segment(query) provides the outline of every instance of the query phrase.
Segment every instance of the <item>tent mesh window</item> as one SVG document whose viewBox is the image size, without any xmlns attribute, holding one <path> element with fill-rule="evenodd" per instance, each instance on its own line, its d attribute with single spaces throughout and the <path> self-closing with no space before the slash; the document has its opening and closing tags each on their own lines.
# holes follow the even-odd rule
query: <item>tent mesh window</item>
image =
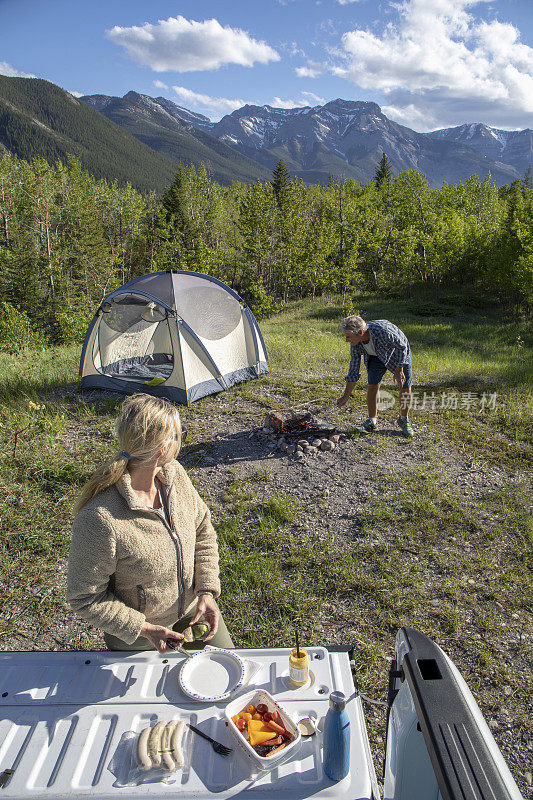
<svg viewBox="0 0 533 800">
<path fill-rule="evenodd" d="M 173 350 L 166 309 L 157 303 L 135 295 L 115 297 L 112 303 L 106 303 L 102 308 L 103 313 L 98 330 L 98 336 L 94 346 L 93 357 L 96 369 L 105 375 L 124 379 L 148 381 L 156 379 L 167 380 L 172 373 L 174 362 Z"/>
</svg>

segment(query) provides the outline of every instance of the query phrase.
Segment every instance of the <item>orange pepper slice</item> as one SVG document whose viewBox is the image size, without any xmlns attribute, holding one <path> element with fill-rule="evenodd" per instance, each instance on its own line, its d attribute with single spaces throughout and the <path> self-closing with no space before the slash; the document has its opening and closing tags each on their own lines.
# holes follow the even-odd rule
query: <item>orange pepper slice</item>
<svg viewBox="0 0 533 800">
<path fill-rule="evenodd" d="M 253 730 L 249 731 L 250 743 L 252 747 L 256 745 L 262 744 L 268 741 L 273 738 L 276 738 L 276 734 L 274 732 L 262 731 L 256 731 Z"/>
</svg>

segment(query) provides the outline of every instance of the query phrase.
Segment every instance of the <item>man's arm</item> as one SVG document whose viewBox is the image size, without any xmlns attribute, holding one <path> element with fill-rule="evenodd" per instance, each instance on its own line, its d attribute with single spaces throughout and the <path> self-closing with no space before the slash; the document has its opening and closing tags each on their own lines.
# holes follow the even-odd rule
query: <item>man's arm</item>
<svg viewBox="0 0 533 800">
<path fill-rule="evenodd" d="M 341 407 L 345 405 L 351 395 L 360 375 L 360 371 L 361 353 L 358 346 L 350 345 L 350 349 L 351 355 L 348 373 L 346 376 L 346 387 L 344 393 L 337 401 L 337 405 Z"/>
<path fill-rule="evenodd" d="M 337 400 L 337 405 L 342 408 L 347 402 L 351 395 L 356 385 L 356 381 L 347 381 L 345 391 L 343 395 Z"/>
</svg>

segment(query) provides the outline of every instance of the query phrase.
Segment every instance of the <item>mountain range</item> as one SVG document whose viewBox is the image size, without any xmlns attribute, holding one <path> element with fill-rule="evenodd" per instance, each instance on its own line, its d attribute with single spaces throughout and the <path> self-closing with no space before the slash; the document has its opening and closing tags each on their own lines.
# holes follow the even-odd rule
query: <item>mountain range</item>
<svg viewBox="0 0 533 800">
<path fill-rule="evenodd" d="M 118 104 L 111 98 L 99 101 L 106 106 L 107 115 L 52 83 L 39 79 L 0 76 L 0 154 L 4 148 L 27 161 L 42 157 L 51 163 L 60 159 L 65 162 L 69 154 L 77 154 L 83 167 L 99 179 L 117 180 L 122 184 L 129 182 L 140 191 L 161 191 L 172 182 L 179 163 L 207 163 L 213 178 L 223 184 L 229 184 L 233 181 L 249 182 L 259 178 L 267 180 L 271 174 L 264 166 L 247 158 L 210 135 L 196 129 L 179 118 L 174 121 L 158 102 L 150 104 L 145 96 L 131 94 L 144 99 L 139 103 L 132 103 L 122 98 Z"/>
<path fill-rule="evenodd" d="M 337 99 L 320 106 L 286 109 L 248 104 L 214 122 L 165 98 L 129 92 L 121 98 L 98 94 L 79 98 L 44 80 L 0 76 L 0 152 L 4 147 L 26 160 L 39 157 L 54 161 L 75 152 L 83 166 L 99 178 L 129 182 L 141 191 L 162 189 L 171 182 L 178 164 L 206 164 L 213 178 L 225 186 L 234 181 L 268 180 L 276 163 L 282 158 L 292 174 L 308 183 L 326 183 L 330 175 L 365 182 L 372 178 L 384 151 L 392 163 L 394 174 L 416 168 L 426 175 L 432 187 L 464 180 L 475 173 L 482 179 L 489 173 L 498 186 L 523 177 L 527 169 L 533 166 L 533 130 L 504 131 L 477 122 L 422 134 L 388 119 L 376 103 Z"/>
<path fill-rule="evenodd" d="M 233 181 L 250 182 L 257 179 L 268 179 L 271 173 L 265 167 L 228 145 L 224 140 L 213 136 L 201 126 L 192 124 L 192 119 L 197 116 L 163 98 L 156 99 L 130 91 L 123 98 L 100 95 L 85 96 L 80 99 L 160 154 L 176 163 L 192 163 L 197 165 L 203 162 L 207 164 L 214 179 L 223 184 L 229 184 Z"/>
<path fill-rule="evenodd" d="M 395 173 L 409 169 L 417 169 L 426 174 L 432 186 L 465 180 L 475 173 L 484 178 L 489 171 L 498 186 L 522 177 L 529 166 L 533 166 L 533 130 L 510 132 L 498 130 L 482 124 L 472 124 L 426 133 L 418 133 L 387 118 L 376 103 L 338 99 L 319 106 L 288 109 L 247 105 L 213 122 L 162 97 L 153 98 L 130 91 L 122 98 L 87 96 L 82 99 L 155 149 L 174 159 L 180 150 L 177 140 L 185 125 L 191 136 L 203 134 L 205 147 L 212 147 L 213 139 L 270 171 L 282 157 L 292 174 L 309 183 L 325 183 L 331 174 L 364 182 L 372 178 L 383 152 L 389 157 Z M 165 130 L 165 139 L 161 133 L 162 125 Z"/>
</svg>

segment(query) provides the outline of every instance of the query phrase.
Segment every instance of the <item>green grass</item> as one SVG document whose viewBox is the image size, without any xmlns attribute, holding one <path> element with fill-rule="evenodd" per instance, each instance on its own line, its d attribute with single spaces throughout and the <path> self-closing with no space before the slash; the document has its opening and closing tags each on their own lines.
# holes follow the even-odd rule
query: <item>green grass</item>
<svg viewBox="0 0 533 800">
<path fill-rule="evenodd" d="M 238 646 L 278 646 L 290 642 L 294 627 L 298 627 L 308 644 L 338 643 L 338 632 L 347 629 L 356 649 L 359 678 L 366 691 L 382 697 L 385 691 L 384 661 L 394 632 L 402 625 L 418 627 L 457 655 L 467 651 L 471 659 L 461 666 L 465 677 L 489 711 L 496 711 L 508 701 L 497 688 L 503 682 L 515 692 L 523 691 L 529 677 L 511 669 L 510 663 L 501 657 L 501 642 L 495 633 L 511 614 L 527 621 L 530 609 L 531 587 L 532 518 L 527 509 L 527 484 L 521 483 L 484 495 L 482 507 L 466 497 L 450 482 L 435 474 L 435 465 L 383 475 L 383 490 L 389 500 L 375 503 L 361 516 L 362 536 L 349 543 L 331 535 L 318 537 L 308 533 L 321 508 L 300 508 L 291 496 L 273 496 L 265 507 L 248 481 L 233 481 L 218 526 L 221 547 L 222 577 L 225 593 L 222 603 L 226 620 Z M 280 507 L 289 509 L 290 513 L 279 515 Z"/>
<path fill-rule="evenodd" d="M 414 370 L 417 384 L 442 385 L 450 380 L 454 386 L 501 387 L 506 386 L 530 388 L 533 384 L 533 365 L 527 357 L 533 347 L 533 333 L 530 320 L 504 317 L 499 309 L 476 310 L 457 307 L 455 316 L 421 318 L 417 313 L 418 301 L 400 301 L 374 296 L 362 296 L 357 300 L 366 319 L 390 319 L 406 333 L 412 346 Z M 262 322 L 261 327 L 266 339 L 274 369 L 304 375 L 338 375 L 341 379 L 346 371 L 347 347 L 340 333 L 339 322 L 343 315 L 343 308 L 337 297 L 328 301 L 323 299 L 319 309 L 317 301 L 305 300 L 294 304 L 285 312 Z"/>
<path fill-rule="evenodd" d="M 481 310 L 467 306 L 464 310 L 457 306 L 455 316 L 420 317 L 417 312 L 419 304 L 416 300 L 401 301 L 373 296 L 360 296 L 359 307 L 369 319 L 388 318 L 404 330 L 411 343 L 414 374 L 414 389 L 419 405 L 411 414 L 415 422 L 436 427 L 449 442 L 461 452 L 469 452 L 485 461 L 511 468 L 526 469 L 533 464 L 533 329 L 528 319 L 506 317 L 496 308 Z M 264 380 L 272 392 L 264 400 L 264 404 L 271 407 L 315 402 L 327 410 L 330 417 L 336 416 L 335 401 L 342 392 L 349 359 L 349 348 L 340 332 L 339 323 L 344 311 L 337 297 L 321 303 L 306 300 L 292 305 L 283 313 L 263 322 L 262 329 L 267 342 L 273 374 Z M 353 405 L 365 412 L 365 372 L 362 366 L 362 377 L 355 390 Z M 458 408 L 449 410 L 441 407 L 443 394 L 457 397 Z M 258 393 L 249 383 L 241 389 L 244 397 L 251 399 Z M 436 409 L 423 408 L 424 395 L 436 397 Z M 396 395 L 391 374 L 387 374 L 382 386 Z M 472 408 L 462 408 L 468 392 L 476 398 Z M 491 395 L 496 395 L 496 408 L 491 408 Z M 484 395 L 485 407 L 480 406 Z"/>
<path fill-rule="evenodd" d="M 16 355 L 10 355 L 0 352 L 0 402 L 10 405 L 18 403 L 19 398 L 24 397 L 36 399 L 51 391 L 71 384 L 73 388 L 77 385 L 79 360 L 81 348 L 74 346 L 64 346 L 35 351 L 23 352 Z"/>
</svg>

